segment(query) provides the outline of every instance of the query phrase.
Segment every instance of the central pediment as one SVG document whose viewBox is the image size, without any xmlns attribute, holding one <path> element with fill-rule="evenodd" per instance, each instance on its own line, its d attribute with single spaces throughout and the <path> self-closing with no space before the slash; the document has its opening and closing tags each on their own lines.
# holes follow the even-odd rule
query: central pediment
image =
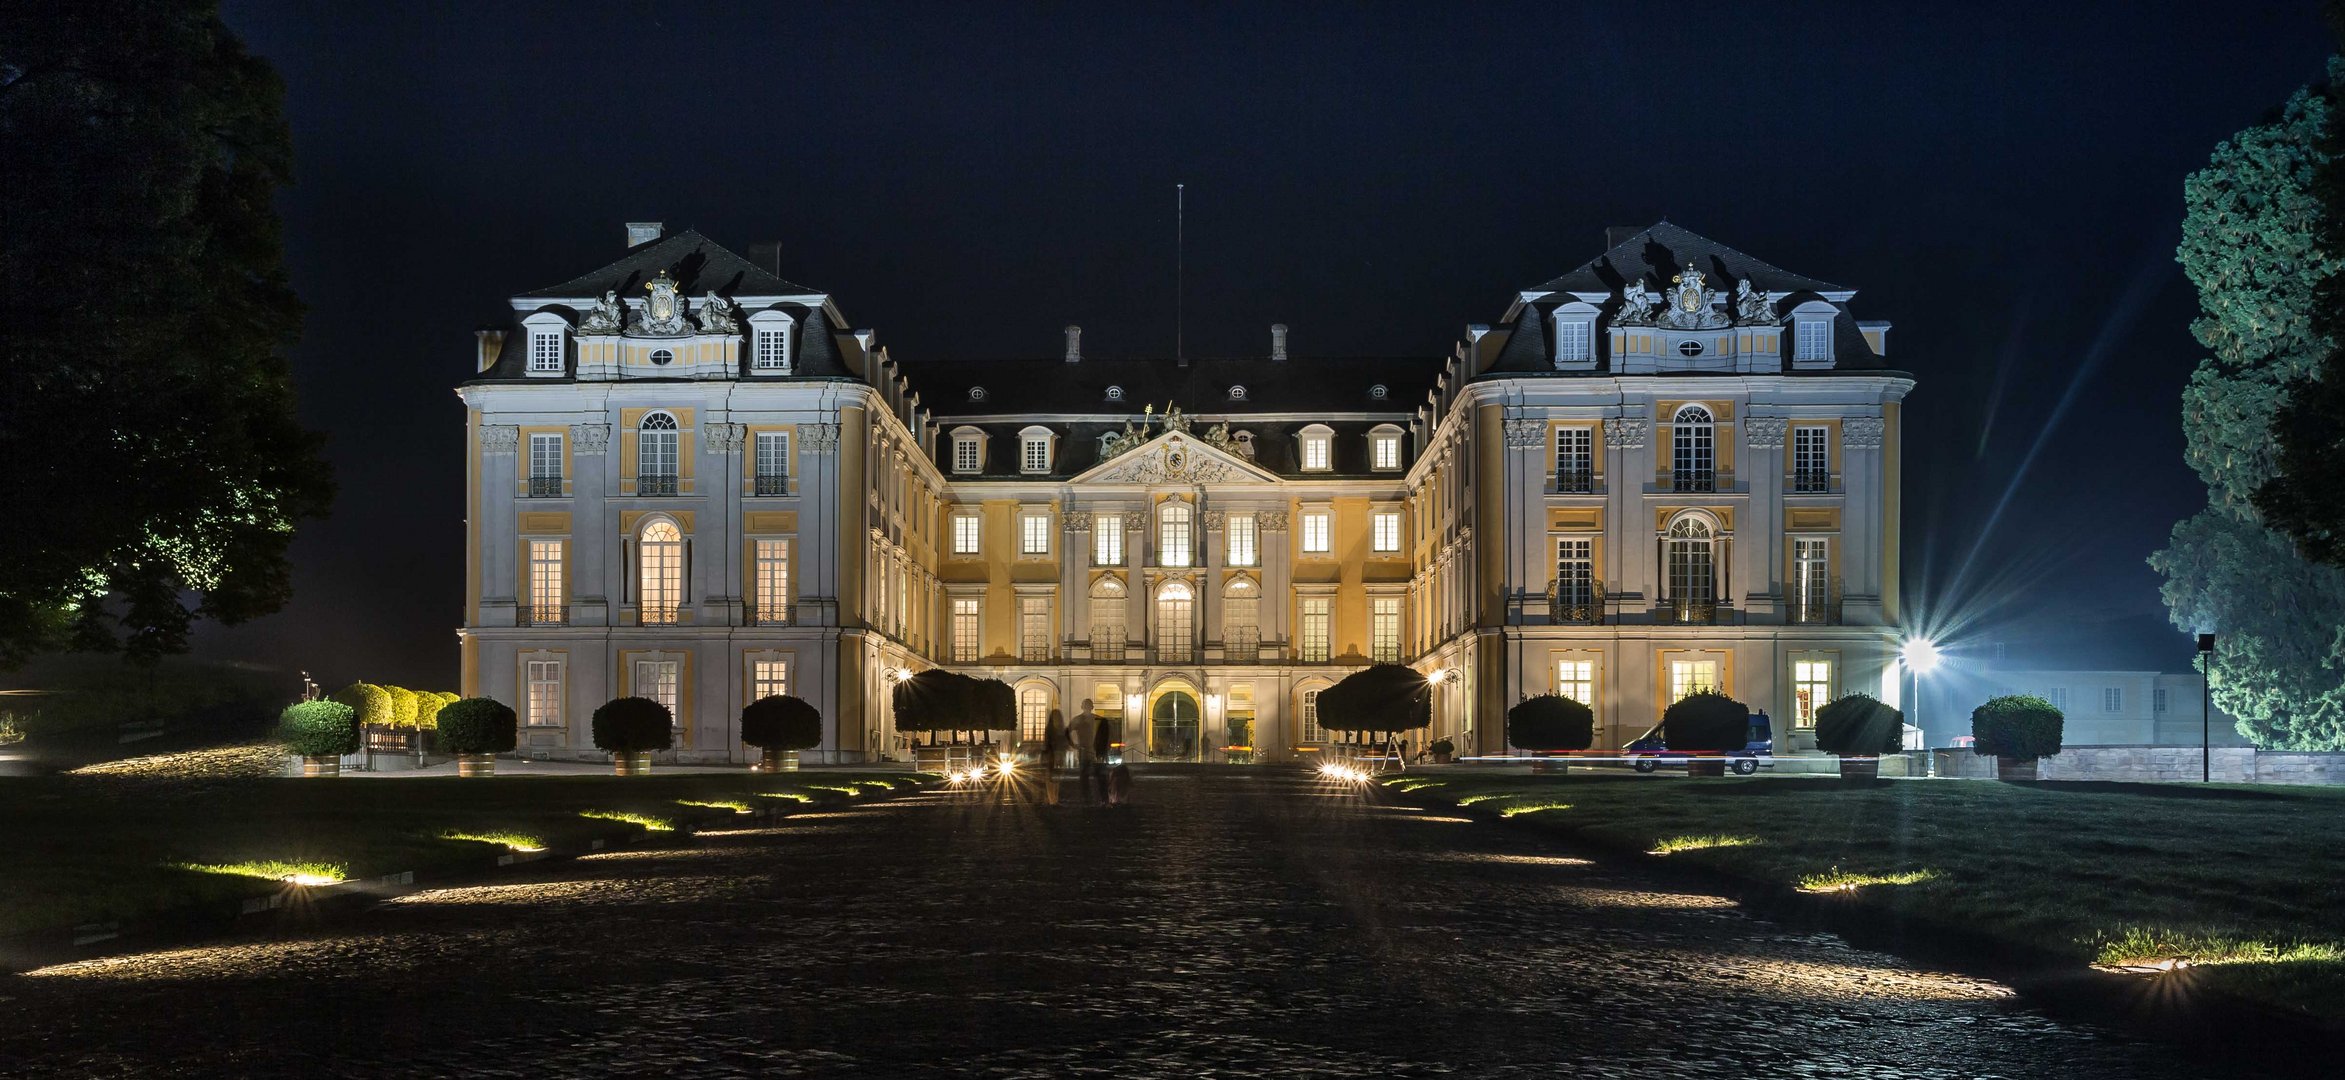
<svg viewBox="0 0 2345 1080">
<path fill-rule="evenodd" d="M 1171 485 L 1239 482 L 1278 483 L 1280 478 L 1220 445 L 1188 431 L 1170 431 L 1155 436 L 1113 456 L 1070 480 L 1071 484 L 1124 485 Z"/>
</svg>

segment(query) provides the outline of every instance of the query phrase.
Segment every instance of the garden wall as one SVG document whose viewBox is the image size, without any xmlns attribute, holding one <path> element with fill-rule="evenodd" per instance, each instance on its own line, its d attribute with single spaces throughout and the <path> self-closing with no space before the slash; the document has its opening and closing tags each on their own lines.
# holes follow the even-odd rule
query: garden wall
<svg viewBox="0 0 2345 1080">
<path fill-rule="evenodd" d="M 2044 780 L 2199 781 L 2202 775 L 2202 753 L 2199 748 L 2167 745 L 2066 746 L 2060 754 L 2039 762 L 2040 776 Z M 2214 747 L 2205 763 L 2215 783 L 2345 784 L 2345 754 L 2265 751 L 2242 747 Z M 1939 775 L 1993 777 L 1995 761 L 1963 751 L 1939 751 Z"/>
</svg>

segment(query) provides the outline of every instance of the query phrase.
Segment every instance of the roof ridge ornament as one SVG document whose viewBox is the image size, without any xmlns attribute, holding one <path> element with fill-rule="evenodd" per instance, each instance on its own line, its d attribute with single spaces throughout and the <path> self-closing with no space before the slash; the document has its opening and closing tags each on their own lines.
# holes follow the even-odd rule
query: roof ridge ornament
<svg viewBox="0 0 2345 1080">
<path fill-rule="evenodd" d="M 634 324 L 630 326 L 629 333 L 636 336 L 682 336 L 691 332 L 691 328 L 684 318 L 683 305 L 678 293 L 678 283 L 663 269 L 644 285 L 649 295 Z"/>
<path fill-rule="evenodd" d="M 615 290 L 606 290 L 601 299 L 596 301 L 579 325 L 578 333 L 609 335 L 622 333 L 627 316 L 625 305 L 618 300 Z"/>
<path fill-rule="evenodd" d="M 1672 289 L 1668 291 L 1669 306 L 1666 314 L 1661 316 L 1661 325 L 1673 329 L 1715 329 L 1730 325 L 1725 314 L 1716 309 L 1724 294 L 1720 291 L 1706 287 L 1705 275 L 1690 262 L 1684 270 L 1671 278 Z"/>
<path fill-rule="evenodd" d="M 1742 326 L 1777 325 L 1778 320 L 1773 307 L 1774 296 L 1766 290 L 1755 289 L 1750 278 L 1745 278 L 1736 284 L 1735 305 L 1735 323 Z"/>
</svg>

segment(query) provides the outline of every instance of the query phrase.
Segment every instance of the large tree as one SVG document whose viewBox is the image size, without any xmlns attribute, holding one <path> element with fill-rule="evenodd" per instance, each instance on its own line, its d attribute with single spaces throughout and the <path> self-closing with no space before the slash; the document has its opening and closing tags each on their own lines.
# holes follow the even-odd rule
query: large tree
<svg viewBox="0 0 2345 1080">
<path fill-rule="evenodd" d="M 2270 429 L 2277 447 L 2275 472 L 2256 493 L 2255 505 L 2268 524 L 2295 539 L 2300 554 L 2328 565 L 2345 567 L 2345 486 L 2338 480 L 2345 467 L 2345 272 L 2340 272 L 2340 260 L 2345 260 L 2345 108 L 2330 108 L 2318 136 L 2306 194 L 2317 209 L 2311 240 L 2314 251 L 2321 253 L 2328 272 L 2312 284 L 2304 328 L 2321 356 L 2313 378 L 2292 386 Z M 2330 0 L 2325 6 L 2331 29 L 2345 42 L 2345 2 Z M 2339 82 L 2332 70 L 2332 88 Z"/>
<path fill-rule="evenodd" d="M 2269 527 L 2255 505 L 2255 494 L 2277 470 L 2270 429 L 2293 387 L 2316 371 L 2328 348 L 2312 321 L 2316 283 L 2335 275 L 2341 263 L 2320 244 L 2325 215 L 2314 190 L 2315 174 L 2330 160 L 2322 145 L 2334 103 L 2330 91 L 2307 89 L 2294 95 L 2276 119 L 2241 132 L 2217 148 L 2208 165 L 2185 181 L 2186 216 L 2178 260 L 2199 293 L 2202 312 L 2192 332 L 2208 350 L 2183 395 L 2187 459 L 2209 488 L 2209 507 L 2175 527 L 2168 547 L 2150 561 L 2166 577 L 2161 592 L 2177 627 L 2218 634 L 2211 682 L 2216 701 L 2238 718 L 2242 733 L 2262 747 L 2345 749 L 2345 572 L 2304 560 L 2287 537 Z M 2331 60 L 2331 85 L 2345 81 L 2345 60 Z"/>
<path fill-rule="evenodd" d="M 14 517 L 0 570 L 0 665 L 55 647 L 123 647 L 141 659 L 183 650 L 194 617 L 236 622 L 281 608 L 291 592 L 287 553 L 294 521 L 324 514 L 332 494 L 318 436 L 298 426 L 286 352 L 303 311 L 287 283 L 272 195 L 289 177 L 291 151 L 279 79 L 228 32 L 208 0 L 80 0 L 0 6 L 0 327 L 0 501 Z"/>
</svg>

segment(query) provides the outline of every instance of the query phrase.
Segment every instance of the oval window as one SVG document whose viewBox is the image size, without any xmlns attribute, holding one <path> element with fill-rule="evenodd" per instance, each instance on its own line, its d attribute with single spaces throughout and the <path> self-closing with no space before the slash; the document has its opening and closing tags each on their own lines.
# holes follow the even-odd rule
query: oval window
<svg viewBox="0 0 2345 1080">
<path fill-rule="evenodd" d="M 655 366 L 665 366 L 671 364 L 674 359 L 674 353 L 667 349 L 658 349 L 651 352 L 649 359 L 651 364 Z"/>
</svg>

